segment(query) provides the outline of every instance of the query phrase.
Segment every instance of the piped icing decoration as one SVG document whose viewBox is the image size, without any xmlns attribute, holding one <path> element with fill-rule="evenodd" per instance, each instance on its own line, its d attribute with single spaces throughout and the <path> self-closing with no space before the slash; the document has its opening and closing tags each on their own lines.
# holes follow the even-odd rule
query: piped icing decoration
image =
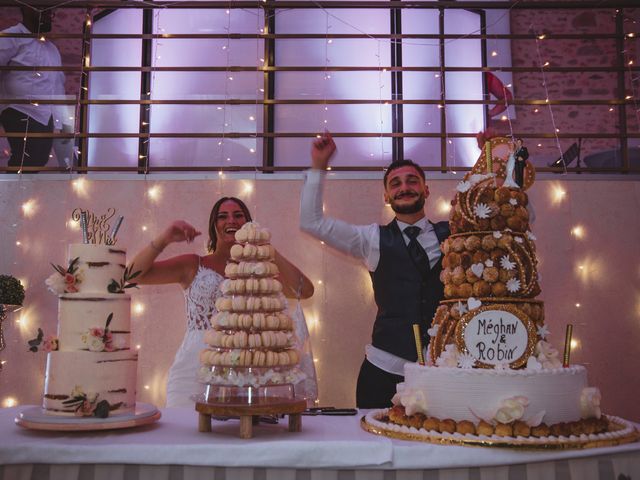
<svg viewBox="0 0 640 480">
<path fill-rule="evenodd" d="M 454 368 L 458 366 L 458 361 L 459 353 L 455 344 L 447 344 L 444 350 L 440 356 L 436 361 L 436 365 L 439 367 L 449 367 Z"/>
<path fill-rule="evenodd" d="M 428 405 L 426 395 L 422 389 L 404 387 L 404 385 L 400 384 L 397 392 L 392 399 L 392 403 L 395 405 L 400 405 L 404 406 L 407 415 L 412 415 L 416 413 L 428 414 Z"/>
<path fill-rule="evenodd" d="M 507 281 L 506 286 L 507 290 L 512 293 L 516 293 L 520 290 L 521 286 L 520 280 L 513 278 L 512 278 Z"/>
<path fill-rule="evenodd" d="M 482 306 L 482 301 L 479 300 L 473 297 L 469 297 L 467 301 L 467 303 L 468 311 L 472 311 Z"/>
<path fill-rule="evenodd" d="M 489 206 L 483 203 L 478 203 L 474 208 L 474 212 L 477 217 L 483 219 L 489 218 L 491 216 L 492 210 Z"/>
<path fill-rule="evenodd" d="M 435 337 L 437 334 L 439 329 L 439 325 L 437 324 L 433 324 L 427 331 L 428 335 L 431 337 Z"/>
<path fill-rule="evenodd" d="M 550 332 L 546 324 L 542 324 L 544 325 L 538 326 L 537 331 L 538 336 L 542 338 L 542 339 L 546 339 Z"/>
<path fill-rule="evenodd" d="M 494 365 L 494 369 L 498 371 L 505 371 L 510 369 L 510 365 L 509 362 L 501 361 L 502 362 L 498 362 Z"/>
<path fill-rule="evenodd" d="M 514 270 L 516 266 L 516 264 L 510 260 L 509 255 L 504 255 L 500 260 L 500 264 L 503 269 L 508 270 Z"/>
<path fill-rule="evenodd" d="M 460 301 L 458 301 L 457 305 L 457 309 L 460 315 L 462 315 L 468 311 L 466 305 Z"/>
<path fill-rule="evenodd" d="M 601 394 L 599 389 L 595 387 L 587 387 L 582 390 L 580 401 L 581 418 L 595 418 L 599 419 L 601 416 L 600 402 L 601 404 Z"/>
<path fill-rule="evenodd" d="M 462 181 L 460 182 L 459 182 L 456 188 L 457 191 L 463 193 L 467 191 L 471 188 L 472 184 L 468 181 Z"/>
<path fill-rule="evenodd" d="M 457 365 L 459 368 L 466 369 L 470 369 L 474 368 L 476 361 L 476 360 L 471 354 L 467 353 L 463 353 L 458 356 L 458 360 Z"/>
<path fill-rule="evenodd" d="M 478 263 L 471 265 L 470 270 L 479 278 L 481 278 L 485 267 L 486 266 L 482 263 Z"/>
</svg>

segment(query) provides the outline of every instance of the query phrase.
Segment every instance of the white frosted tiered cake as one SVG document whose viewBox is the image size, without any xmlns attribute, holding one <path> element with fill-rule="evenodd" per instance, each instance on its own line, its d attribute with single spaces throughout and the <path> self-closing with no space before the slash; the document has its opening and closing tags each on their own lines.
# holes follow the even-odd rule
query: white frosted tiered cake
<svg viewBox="0 0 640 480">
<path fill-rule="evenodd" d="M 223 295 L 216 302 L 217 313 L 212 320 L 212 329 L 207 332 L 204 337 L 207 348 L 202 351 L 200 357 L 202 367 L 199 373 L 200 380 L 208 385 L 206 396 L 208 401 L 235 401 L 244 402 L 257 401 L 261 395 L 291 398 L 295 396 L 294 385 L 305 378 L 299 368 L 300 354 L 296 347 L 293 319 L 286 313 L 286 301 L 282 293 L 282 284 L 274 277 L 279 273 L 274 260 L 275 251 L 269 243 L 270 235 L 268 230 L 250 221 L 235 233 L 236 243 L 231 249 L 231 260 L 226 267 L 224 280 L 221 287 Z"/>
<path fill-rule="evenodd" d="M 448 443 L 491 445 L 560 446 L 593 446 L 606 442 L 619 442 L 637 438 L 634 428 L 623 420 L 601 415 L 599 390 L 588 385 L 586 368 L 561 361 L 558 352 L 547 340 L 549 331 L 544 322 L 544 305 L 535 297 L 540 293 L 534 237 L 529 228 L 528 196 L 524 191 L 533 184 L 534 174 L 531 165 L 526 168 L 522 189 L 511 181 L 504 185 L 511 142 L 505 138 L 493 138 L 485 148 L 473 169 L 457 186 L 450 217 L 451 236 L 442 243 L 444 296 L 433 319 L 425 364 L 411 363 L 405 365 L 404 382 L 399 384 L 391 408 L 370 413 L 366 421 L 373 431 L 406 438 Z"/>
<path fill-rule="evenodd" d="M 78 415 L 103 417 L 114 414 L 134 413 L 136 401 L 137 352 L 131 350 L 130 307 L 130 297 L 123 292 L 127 279 L 125 251 L 114 246 L 90 244 L 71 244 L 68 250 L 69 268 L 55 267 L 57 272 L 47 280 L 48 287 L 58 295 L 58 321 L 57 340 L 49 352 L 47 358 L 43 405 L 45 413 L 51 415 Z"/>
</svg>

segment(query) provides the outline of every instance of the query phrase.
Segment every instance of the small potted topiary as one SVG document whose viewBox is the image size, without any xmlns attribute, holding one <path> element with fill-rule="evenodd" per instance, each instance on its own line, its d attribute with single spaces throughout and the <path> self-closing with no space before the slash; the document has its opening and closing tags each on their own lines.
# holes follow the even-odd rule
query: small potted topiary
<svg viewBox="0 0 640 480">
<path fill-rule="evenodd" d="M 18 279 L 10 275 L 0 275 L 0 304 L 9 305 L 22 305 L 25 295 L 24 288 Z"/>
<path fill-rule="evenodd" d="M 7 313 L 15 311 L 21 308 L 25 295 L 23 286 L 15 277 L 8 275 L 0 275 L 0 351 L 5 348 L 5 344 L 2 327 L 2 323 L 6 318 Z"/>
</svg>

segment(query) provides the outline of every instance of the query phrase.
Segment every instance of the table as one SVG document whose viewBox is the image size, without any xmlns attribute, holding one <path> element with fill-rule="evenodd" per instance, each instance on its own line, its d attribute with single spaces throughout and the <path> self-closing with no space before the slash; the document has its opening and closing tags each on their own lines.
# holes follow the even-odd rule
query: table
<svg viewBox="0 0 640 480">
<path fill-rule="evenodd" d="M 253 439 L 238 439 L 238 421 L 214 422 L 213 432 L 198 432 L 198 415 L 195 410 L 172 408 L 162 410 L 162 418 L 156 423 L 138 428 L 97 432 L 48 432 L 22 429 L 14 424 L 14 418 L 24 407 L 0 409 L 0 480 L 28 479 L 71 480 L 205 480 L 486 480 L 554 479 L 617 480 L 623 478 L 637 478 L 640 473 L 640 443 L 598 449 L 557 451 L 528 451 L 433 445 L 425 443 L 395 440 L 366 433 L 359 426 L 361 416 L 303 416 L 302 433 L 288 432 L 286 419 L 277 425 L 256 425 Z"/>
</svg>

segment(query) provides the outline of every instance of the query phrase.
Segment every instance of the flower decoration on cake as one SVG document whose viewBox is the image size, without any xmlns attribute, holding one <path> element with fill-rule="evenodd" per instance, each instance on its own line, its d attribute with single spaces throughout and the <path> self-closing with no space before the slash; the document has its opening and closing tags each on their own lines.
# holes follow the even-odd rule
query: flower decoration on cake
<svg viewBox="0 0 640 480">
<path fill-rule="evenodd" d="M 505 424 L 522 419 L 526 408 L 529 404 L 529 400 L 523 396 L 517 396 L 509 398 L 502 401 L 500 406 L 494 416 L 494 420 Z"/>
<path fill-rule="evenodd" d="M 544 325 L 538 326 L 537 331 L 538 336 L 543 339 L 547 339 L 546 338 L 550 333 L 550 332 L 546 324 L 542 324 Z"/>
<path fill-rule="evenodd" d="M 543 340 L 541 340 L 536 344 L 535 353 L 537 359 L 541 364 L 544 369 L 554 369 L 562 367 L 562 363 L 559 358 L 559 352 L 549 343 Z"/>
<path fill-rule="evenodd" d="M 562 367 L 562 363 L 559 358 L 559 352 L 550 343 L 543 340 L 540 340 L 536 345 L 535 354 L 536 358 L 540 363 L 544 369 L 549 370 Z"/>
<path fill-rule="evenodd" d="M 475 366 L 476 360 L 473 356 L 467 353 L 463 353 L 458 356 L 458 359 L 457 366 L 463 369 L 471 369 Z"/>
<path fill-rule="evenodd" d="M 506 286 L 507 290 L 512 293 L 515 293 L 519 291 L 521 287 L 521 284 L 519 280 L 514 278 L 512 278 L 507 281 Z"/>
<path fill-rule="evenodd" d="M 392 399 L 392 403 L 395 405 L 402 405 L 405 409 L 406 415 L 412 415 L 416 413 L 421 413 L 426 414 L 428 411 L 428 407 L 426 395 L 421 389 L 407 388 L 399 388 L 399 390 Z"/>
<path fill-rule="evenodd" d="M 69 293 L 74 293 L 78 292 L 78 284 L 82 283 L 83 273 L 79 268 L 79 258 L 77 257 L 72 259 L 66 269 L 59 265 L 51 264 L 57 273 L 53 274 L 44 281 L 49 290 L 56 294 Z"/>
<path fill-rule="evenodd" d="M 450 367 L 454 368 L 458 366 L 458 361 L 459 353 L 456 346 L 453 344 L 447 344 L 444 350 L 441 355 L 436 361 L 436 365 L 439 367 Z"/>
<path fill-rule="evenodd" d="M 85 333 L 81 337 L 82 342 L 86 345 L 89 351 L 96 352 L 111 352 L 115 350 L 112 332 L 108 329 L 113 317 L 113 312 L 108 317 L 104 328 L 91 328 Z"/>
<path fill-rule="evenodd" d="M 472 185 L 471 184 L 469 181 L 462 181 L 460 182 L 459 182 L 456 188 L 458 192 L 464 193 L 470 189 Z"/>
<path fill-rule="evenodd" d="M 532 232 L 528 231 L 526 233 L 528 239 L 532 241 L 533 241 L 537 240 L 537 238 Z"/>
<path fill-rule="evenodd" d="M 93 392 L 84 392 L 81 386 L 76 385 L 72 391 L 69 398 L 62 402 L 64 406 L 75 408 L 75 416 L 94 416 L 100 418 L 108 418 L 111 407 L 107 400 L 102 400 L 98 401 L 99 395 Z"/>
<path fill-rule="evenodd" d="M 600 406 L 601 398 L 601 394 L 599 389 L 595 387 L 587 387 L 582 390 L 580 401 L 580 405 L 582 418 L 601 418 L 601 411 Z"/>
<path fill-rule="evenodd" d="M 138 270 L 139 271 L 134 272 L 132 271 L 134 266 L 133 264 L 125 268 L 123 276 L 119 282 L 112 278 L 107 288 L 108 292 L 116 294 L 120 294 L 124 293 L 126 289 L 133 288 L 138 288 L 137 283 L 130 282 L 142 272 Z"/>
<path fill-rule="evenodd" d="M 513 261 L 511 261 L 508 255 L 506 255 L 501 258 L 500 263 L 501 267 L 506 270 L 511 270 L 515 269 L 516 265 Z"/>
<path fill-rule="evenodd" d="M 57 336 L 53 335 L 49 335 L 44 339 L 44 333 L 42 329 L 38 327 L 37 337 L 33 339 L 28 341 L 29 351 L 36 353 L 39 349 L 46 353 L 58 350 L 59 344 Z"/>
<path fill-rule="evenodd" d="M 482 219 L 486 219 L 490 217 L 492 212 L 492 209 L 487 205 L 483 203 L 479 203 L 474 207 L 474 212 L 477 217 Z"/>
</svg>

